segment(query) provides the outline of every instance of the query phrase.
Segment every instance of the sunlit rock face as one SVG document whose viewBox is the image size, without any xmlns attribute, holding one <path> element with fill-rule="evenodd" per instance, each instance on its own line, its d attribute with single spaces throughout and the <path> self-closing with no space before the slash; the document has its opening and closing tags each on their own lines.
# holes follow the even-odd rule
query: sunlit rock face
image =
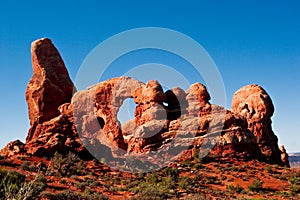
<svg viewBox="0 0 300 200">
<path fill-rule="evenodd" d="M 52 43 L 50 39 L 44 38 L 32 42 L 31 47 L 32 61 L 33 75 L 27 86 L 26 93 L 26 99 L 28 106 L 28 110 L 30 122 L 30 129 L 26 141 L 27 142 L 39 137 L 40 133 L 35 130 L 37 125 L 50 120 L 60 115 L 58 108 L 61 105 L 70 101 L 75 89 L 64 63 L 57 49 Z"/>
<path fill-rule="evenodd" d="M 254 84 L 240 88 L 234 95 L 232 102 L 232 111 L 242 116 L 247 120 L 249 132 L 250 131 L 253 133 L 260 148 L 262 153 L 264 154 L 267 160 L 275 162 L 281 162 L 281 152 L 278 146 L 278 138 L 274 133 L 271 126 L 271 118 L 274 112 L 274 106 L 270 97 L 262 87 Z M 284 163 L 288 163 L 285 158 L 284 159 Z"/>
<path fill-rule="evenodd" d="M 120 157 L 127 153 L 148 157 L 150 153 L 159 152 L 156 160 L 163 159 L 190 159 L 195 152 L 202 153 L 206 150 L 210 150 L 211 155 L 223 157 L 232 157 L 238 154 L 251 158 L 288 166 L 288 157 L 283 146 L 279 150 L 277 137 L 272 130 L 271 120 L 274 110 L 271 98 L 262 87 L 255 85 L 248 85 L 238 90 L 233 97 L 231 110 L 210 103 L 210 94 L 204 85 L 200 83 L 194 83 L 185 91 L 178 87 L 164 91 L 159 82 L 155 80 L 144 83 L 129 77 L 117 77 L 96 84 L 84 90 L 76 92 L 60 54 L 49 39 L 44 38 L 31 43 L 33 75 L 26 88 L 26 98 L 29 112 L 30 126 L 25 145 L 18 141 L 10 143 L 5 148 L 5 155 L 9 156 L 21 153 L 39 156 L 52 156 L 55 152 L 66 153 L 71 151 L 86 159 Z M 134 118 L 121 124 L 118 118 L 118 112 L 124 101 L 129 98 L 133 99 L 135 105 Z"/>
</svg>

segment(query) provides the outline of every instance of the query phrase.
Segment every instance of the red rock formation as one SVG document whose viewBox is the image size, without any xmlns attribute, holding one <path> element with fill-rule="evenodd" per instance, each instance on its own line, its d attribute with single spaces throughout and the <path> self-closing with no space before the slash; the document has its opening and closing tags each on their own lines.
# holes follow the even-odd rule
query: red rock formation
<svg viewBox="0 0 300 200">
<path fill-rule="evenodd" d="M 248 128 L 255 136 L 262 153 L 263 153 L 268 161 L 275 163 L 281 163 L 281 152 L 278 147 L 278 141 L 277 137 L 272 130 L 271 123 L 272 123 L 271 118 L 274 112 L 274 107 L 271 99 L 264 89 L 257 85 L 253 84 L 240 88 L 234 95 L 232 102 L 232 111 L 239 114 L 247 119 L 248 124 Z"/>
<path fill-rule="evenodd" d="M 289 158 L 289 156 L 286 151 L 284 145 L 281 145 L 279 148 L 281 152 L 281 158 L 282 162 L 285 166 L 290 167 Z"/>
<path fill-rule="evenodd" d="M 97 138 L 102 143 L 114 149 L 119 149 L 127 150 L 127 146 L 124 141 L 123 135 L 121 130 L 121 126 L 117 118 L 118 111 L 125 99 L 132 98 L 132 93 L 144 83 L 127 77 L 121 77 L 119 78 L 115 78 L 105 81 L 87 89 L 87 90 L 77 92 L 72 99 L 73 110 L 75 122 L 80 136 L 88 138 Z"/>
<path fill-rule="evenodd" d="M 135 116 L 134 120 L 130 122 L 130 129 L 128 123 L 127 128 L 127 135 L 132 135 L 128 139 L 128 151 L 139 152 L 148 151 L 155 146 L 160 145 L 160 134 L 166 124 L 167 114 L 166 110 L 163 105 L 163 101 L 165 101 L 166 97 L 160 84 L 156 81 L 152 80 L 136 89 L 133 93 L 134 102 L 137 104 L 135 110 L 134 114 Z"/>
<path fill-rule="evenodd" d="M 205 86 L 200 83 L 196 83 L 192 85 L 191 85 L 189 89 L 186 91 L 187 95 L 186 99 L 188 102 L 188 107 L 187 109 L 189 114 L 197 116 L 198 115 L 199 116 L 204 115 L 211 111 L 211 106 L 209 102 L 210 98 L 210 96 Z"/>
<path fill-rule="evenodd" d="M 4 148 L 0 150 L 0 155 L 4 156 L 5 157 L 10 157 L 17 154 L 22 154 L 26 153 L 25 146 L 26 145 L 19 140 L 14 140 L 16 141 L 9 142 Z"/>
<path fill-rule="evenodd" d="M 147 83 L 147 84 L 136 89 L 133 94 L 134 101 L 137 105 L 135 109 L 135 123 L 139 126 L 146 123 L 147 122 L 154 120 L 166 119 L 166 111 L 163 106 L 163 102 L 166 98 L 166 96 L 163 91 L 161 86 L 157 81 L 153 80 Z"/>
<path fill-rule="evenodd" d="M 167 104 L 166 108 L 167 112 L 167 119 L 170 120 L 174 120 L 178 118 L 182 115 L 187 114 L 187 110 L 186 109 L 188 105 L 188 103 L 186 99 L 186 95 L 185 91 L 178 87 L 177 87 L 167 91 L 165 93 L 166 97 L 165 101 Z"/>
<path fill-rule="evenodd" d="M 49 39 L 44 38 L 33 42 L 31 47 L 33 75 L 27 86 L 26 93 L 26 99 L 28 106 L 30 125 L 31 126 L 27 137 L 25 142 L 29 142 L 35 138 L 39 137 L 40 133 L 35 130 L 37 125 L 52 119 L 60 114 L 58 108 L 61 104 L 65 103 L 70 102 L 72 95 L 74 91 L 74 86 L 72 82 L 69 77 L 68 72 L 61 57 L 59 53 L 55 47 Z"/>
<path fill-rule="evenodd" d="M 10 143 L 1 151 L 1 155 L 8 156 L 25 153 L 38 156 L 52 156 L 56 151 L 63 153 L 74 152 L 86 159 L 98 158 L 104 157 L 108 159 L 112 157 L 112 151 L 114 156 L 119 157 L 129 152 L 148 157 L 151 153 L 156 163 L 166 160 L 191 159 L 195 153 L 205 157 L 210 151 L 210 155 L 223 157 L 240 156 L 251 159 L 259 159 L 274 163 L 288 165 L 288 158 L 284 147 L 278 148 L 277 139 L 271 128 L 271 117 L 274 111 L 274 107 L 269 96 L 260 86 L 254 85 L 245 86 L 235 93 L 232 103 L 232 110 L 229 111 L 220 106 L 209 104 L 210 96 L 205 86 L 200 83 L 193 84 L 186 92 L 178 87 L 164 93 L 161 85 L 155 80 L 150 81 L 146 84 L 128 77 L 113 78 L 100 83 L 78 92 L 72 97 L 74 88 L 60 55 L 49 39 L 41 39 L 32 43 L 32 57 L 33 75 L 27 87 L 26 93 L 31 127 L 28 134 L 25 145 L 18 141 Z M 136 106 L 134 114 L 135 118 L 121 125 L 117 118 L 118 111 L 126 98 L 133 98 Z"/>
</svg>

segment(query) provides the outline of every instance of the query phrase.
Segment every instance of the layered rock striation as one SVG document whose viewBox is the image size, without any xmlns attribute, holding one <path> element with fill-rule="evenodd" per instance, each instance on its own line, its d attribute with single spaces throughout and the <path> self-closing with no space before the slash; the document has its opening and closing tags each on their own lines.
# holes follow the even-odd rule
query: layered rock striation
<svg viewBox="0 0 300 200">
<path fill-rule="evenodd" d="M 110 79 L 90 87 L 85 90 L 76 92 L 75 88 L 69 76 L 60 54 L 49 39 L 41 39 L 32 43 L 32 59 L 33 75 L 27 87 L 26 98 L 28 105 L 30 124 L 30 128 L 25 145 L 18 141 L 11 143 L 1 151 L 1 154 L 9 156 L 20 153 L 25 153 L 38 156 L 51 156 L 57 151 L 63 153 L 71 151 L 85 158 L 96 158 L 101 159 L 102 156 L 117 157 L 129 153 L 137 155 L 148 156 L 156 152 L 163 158 L 189 159 L 196 153 L 204 156 L 208 153 L 223 157 L 234 156 L 237 151 L 247 157 L 261 160 L 282 165 L 288 165 L 288 158 L 284 147 L 278 148 L 278 140 L 271 127 L 271 120 L 274 110 L 271 98 L 264 89 L 257 85 L 249 85 L 238 90 L 233 97 L 231 110 L 210 103 L 210 96 L 205 86 L 200 83 L 195 83 L 186 91 L 177 87 L 164 92 L 162 86 L 155 80 L 144 83 L 129 77 L 119 77 Z M 121 125 L 117 117 L 118 112 L 124 101 L 131 97 L 136 105 L 133 119 Z"/>
</svg>

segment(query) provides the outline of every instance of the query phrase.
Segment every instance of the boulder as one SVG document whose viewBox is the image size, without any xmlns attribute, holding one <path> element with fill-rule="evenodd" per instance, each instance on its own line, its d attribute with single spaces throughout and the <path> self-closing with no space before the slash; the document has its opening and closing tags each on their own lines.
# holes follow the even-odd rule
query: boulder
<svg viewBox="0 0 300 200">
<path fill-rule="evenodd" d="M 15 155 L 19 155 L 25 153 L 26 153 L 25 146 L 26 145 L 19 140 L 14 140 L 16 141 L 9 142 L 4 148 L 0 150 L 0 154 L 5 157 L 10 157 Z"/>
</svg>

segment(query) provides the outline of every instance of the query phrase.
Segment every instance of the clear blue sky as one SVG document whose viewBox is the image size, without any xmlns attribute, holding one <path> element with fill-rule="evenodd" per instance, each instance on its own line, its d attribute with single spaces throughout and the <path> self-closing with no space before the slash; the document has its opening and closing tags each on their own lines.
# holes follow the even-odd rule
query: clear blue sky
<svg viewBox="0 0 300 200">
<path fill-rule="evenodd" d="M 83 1 L 36 1 L 1 1 L 0 6 L 0 81 L 1 85 L 0 112 L 0 148 L 8 142 L 18 138 L 24 141 L 29 125 L 25 95 L 26 86 L 32 74 L 30 51 L 30 44 L 33 40 L 43 37 L 50 37 L 59 50 L 65 62 L 71 77 L 74 81 L 78 69 L 84 59 L 91 50 L 103 40 L 120 32 L 133 28 L 154 26 L 173 29 L 181 32 L 193 38 L 203 46 L 214 60 L 220 71 L 225 85 L 227 97 L 227 107 L 230 108 L 231 99 L 235 91 L 246 84 L 255 83 L 264 87 L 271 96 L 276 110 L 272 119 L 274 131 L 279 138 L 279 143 L 285 145 L 288 152 L 300 152 L 300 146 L 299 120 L 300 84 L 300 1 L 261 1 L 255 0 L 213 1 L 152 1 Z"/>
</svg>

